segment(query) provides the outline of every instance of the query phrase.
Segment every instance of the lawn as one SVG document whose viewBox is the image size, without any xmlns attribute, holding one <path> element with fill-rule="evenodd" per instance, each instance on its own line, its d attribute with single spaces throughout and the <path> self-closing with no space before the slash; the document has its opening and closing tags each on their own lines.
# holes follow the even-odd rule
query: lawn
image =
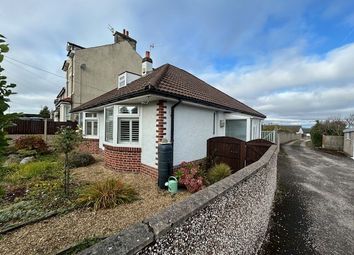
<svg viewBox="0 0 354 255">
<path fill-rule="evenodd" d="M 43 254 L 54 253 L 79 243 L 83 241 L 108 236 L 121 230 L 154 214 L 173 203 L 181 200 L 187 197 L 189 193 L 185 192 L 181 192 L 174 196 L 164 191 L 159 190 L 156 184 L 156 180 L 141 174 L 128 174 L 118 173 L 105 168 L 101 159 L 97 157 L 97 162 L 91 166 L 77 168 L 72 170 L 72 182 L 78 187 L 106 179 L 118 179 L 132 186 L 139 193 L 139 199 L 131 203 L 123 204 L 111 209 L 102 209 L 96 211 L 89 207 L 79 207 L 73 211 L 49 218 L 23 227 L 3 235 L 0 245 L 0 250 L 5 254 Z"/>
</svg>

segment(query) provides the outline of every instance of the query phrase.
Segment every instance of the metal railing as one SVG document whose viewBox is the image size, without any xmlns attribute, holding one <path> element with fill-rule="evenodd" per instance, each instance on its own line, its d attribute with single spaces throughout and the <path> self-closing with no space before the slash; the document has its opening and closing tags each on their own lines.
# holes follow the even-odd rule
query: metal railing
<svg viewBox="0 0 354 255">
<path fill-rule="evenodd" d="M 261 134 L 261 138 L 265 140 L 269 141 L 276 144 L 277 140 L 277 134 L 275 130 L 271 131 L 262 131 Z"/>
</svg>

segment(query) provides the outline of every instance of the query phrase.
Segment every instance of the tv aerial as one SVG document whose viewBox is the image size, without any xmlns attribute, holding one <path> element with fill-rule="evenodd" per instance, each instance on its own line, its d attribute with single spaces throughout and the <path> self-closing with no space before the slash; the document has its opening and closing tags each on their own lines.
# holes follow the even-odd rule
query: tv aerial
<svg viewBox="0 0 354 255">
<path fill-rule="evenodd" d="M 114 28 L 109 24 L 108 23 L 108 28 L 111 32 L 113 34 L 116 32 Z"/>
</svg>

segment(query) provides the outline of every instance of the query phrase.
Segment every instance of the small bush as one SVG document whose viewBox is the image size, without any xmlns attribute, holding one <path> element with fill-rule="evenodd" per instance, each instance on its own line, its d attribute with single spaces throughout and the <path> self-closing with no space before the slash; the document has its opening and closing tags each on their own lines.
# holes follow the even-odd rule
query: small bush
<svg viewBox="0 0 354 255">
<path fill-rule="evenodd" d="M 95 159 L 91 154 L 85 153 L 80 153 L 74 152 L 76 153 L 72 153 L 69 157 L 69 167 L 72 168 L 87 166 L 92 164 L 95 163 Z"/>
<path fill-rule="evenodd" d="M 189 164 L 184 162 L 182 162 L 177 172 L 180 177 L 178 179 L 180 184 L 184 185 L 187 189 L 189 192 L 193 193 L 198 191 L 202 189 L 203 185 L 203 179 L 201 171 L 198 165 Z"/>
<path fill-rule="evenodd" d="M 37 155 L 37 151 L 35 150 L 33 150 L 21 149 L 16 152 L 22 157 L 26 157 L 35 156 Z"/>
<path fill-rule="evenodd" d="M 38 162 L 32 162 L 27 164 L 21 165 L 16 165 L 12 167 L 15 168 L 15 172 L 7 177 L 7 181 L 8 180 L 14 183 L 20 182 L 28 180 L 45 180 L 52 179 L 56 178 L 60 176 L 60 167 L 59 163 L 53 162 L 42 161 Z"/>
<path fill-rule="evenodd" d="M 34 150 L 39 153 L 44 153 L 48 151 L 48 147 L 47 145 L 41 137 L 37 136 L 22 136 L 15 140 L 15 148 L 18 150 Z"/>
<path fill-rule="evenodd" d="M 223 163 L 215 165 L 213 168 L 211 168 L 207 175 L 207 178 L 210 184 L 216 183 L 217 182 L 221 180 L 230 175 L 231 175 L 231 170 L 229 166 L 226 164 Z"/>
<path fill-rule="evenodd" d="M 107 180 L 100 182 L 95 183 L 88 186 L 81 191 L 79 195 L 78 202 L 87 206 L 93 207 L 95 210 L 100 209 L 113 208 L 119 204 L 128 203 L 134 201 L 138 198 L 138 193 L 130 186 L 124 183 L 119 180 L 111 179 L 107 179 Z"/>
</svg>

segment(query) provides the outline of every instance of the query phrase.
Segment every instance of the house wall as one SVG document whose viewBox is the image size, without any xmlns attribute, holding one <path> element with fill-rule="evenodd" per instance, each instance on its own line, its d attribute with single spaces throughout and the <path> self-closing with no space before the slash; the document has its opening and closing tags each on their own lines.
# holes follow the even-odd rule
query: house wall
<svg viewBox="0 0 354 255">
<path fill-rule="evenodd" d="M 118 75 L 125 71 L 141 74 L 142 67 L 141 64 L 142 59 L 138 53 L 134 50 L 128 42 L 124 41 L 121 42 L 102 46 L 76 50 L 73 60 L 73 94 L 72 99 L 74 108 L 106 92 L 118 87 Z M 68 72 L 68 88 L 67 90 L 70 97 L 71 78 L 70 80 L 71 64 L 67 72 Z M 83 63 L 87 66 L 83 69 L 80 67 Z"/>
<path fill-rule="evenodd" d="M 202 158 L 206 156 L 207 144 L 207 140 L 215 135 L 213 132 L 213 118 L 214 110 L 187 105 L 182 103 L 175 108 L 175 117 L 174 140 L 174 147 L 173 164 L 176 165 L 180 164 L 183 161 L 193 161 Z"/>
<path fill-rule="evenodd" d="M 348 132 L 344 134 L 344 147 L 343 151 L 348 155 L 352 157 L 354 156 L 354 132 Z"/>
<path fill-rule="evenodd" d="M 156 167 L 155 161 L 156 155 L 156 145 L 155 141 L 156 137 L 156 109 L 157 107 L 156 102 L 152 102 L 142 107 L 142 119 L 141 123 L 142 127 L 141 139 L 142 137 L 141 145 L 142 149 L 141 162 L 146 165 L 152 167 Z"/>
<path fill-rule="evenodd" d="M 99 148 L 101 149 L 105 148 L 103 146 L 103 142 L 105 138 L 105 132 L 104 117 L 104 113 L 103 111 L 98 113 L 98 125 L 99 131 L 98 129 L 99 139 Z"/>
</svg>

